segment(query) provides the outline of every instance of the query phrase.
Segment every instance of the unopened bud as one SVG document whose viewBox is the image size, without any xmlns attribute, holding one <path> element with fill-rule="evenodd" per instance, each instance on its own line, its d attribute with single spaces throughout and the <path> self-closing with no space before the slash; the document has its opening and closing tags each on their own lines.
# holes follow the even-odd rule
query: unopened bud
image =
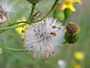
<svg viewBox="0 0 90 68">
<path fill-rule="evenodd" d="M 80 29 L 78 25 L 74 23 L 69 23 L 67 27 L 65 28 L 67 29 L 65 34 L 65 38 L 64 36 L 66 42 L 72 44 L 77 42 L 79 37 L 79 33 Z"/>
<path fill-rule="evenodd" d="M 67 27 L 66 26 L 67 31 L 69 34 L 73 34 L 79 31 L 79 29 L 78 25 L 72 22 L 70 23 L 69 23 Z"/>
</svg>

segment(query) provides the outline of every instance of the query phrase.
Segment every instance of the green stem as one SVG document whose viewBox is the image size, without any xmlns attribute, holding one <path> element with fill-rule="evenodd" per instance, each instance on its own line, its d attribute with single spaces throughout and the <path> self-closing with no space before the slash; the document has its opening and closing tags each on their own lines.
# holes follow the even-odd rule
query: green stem
<svg viewBox="0 0 90 68">
<path fill-rule="evenodd" d="M 14 28 L 20 27 L 26 25 L 26 22 L 19 22 L 17 23 L 11 24 L 8 26 L 1 28 L 0 29 L 0 33 L 7 30 Z M 19 23 L 23 23 L 24 24 L 19 24 Z"/>
<path fill-rule="evenodd" d="M 44 19 L 52 12 L 56 5 L 59 0 L 55 0 L 55 1 L 51 9 L 50 10 L 44 17 L 39 20 L 38 20 L 33 23 L 38 22 Z"/>
<path fill-rule="evenodd" d="M 32 22 L 32 18 L 35 8 L 36 4 L 32 4 L 32 7 L 30 15 L 27 23 L 28 23 Z"/>
<path fill-rule="evenodd" d="M 25 24 L 33 21 L 32 18 L 32 16 L 34 12 L 36 4 L 32 4 L 32 8 L 29 18 L 27 22 L 18 22 L 21 23 L 26 23 L 24 24 L 19 25 L 18 23 L 11 25 L 13 24 L 9 24 L 12 26 L 8 26 L 1 28 L 0 29 L 0 33 L 7 30 L 14 28 L 21 27 L 19 26 L 24 26 Z M 55 1 L 51 9 L 50 10 L 42 19 L 41 19 L 33 22 L 38 22 L 42 20 L 48 16 L 53 10 L 55 6 L 59 0 L 55 0 Z"/>
<path fill-rule="evenodd" d="M 10 25 L 2 28 L 0 28 L 0 33 L 7 30 L 14 28 L 20 27 L 25 25 L 25 24 L 30 22 L 31 21 L 32 23 L 32 17 L 35 7 L 36 4 L 32 4 L 32 9 L 29 17 L 28 22 L 20 22 L 12 24 L 8 24 Z M 25 23 L 20 25 L 21 24 L 18 23 Z"/>
<path fill-rule="evenodd" d="M 28 51 L 24 49 L 19 49 L 6 47 L 2 45 L 0 45 L 1 48 L 6 50 L 15 51 Z"/>
</svg>

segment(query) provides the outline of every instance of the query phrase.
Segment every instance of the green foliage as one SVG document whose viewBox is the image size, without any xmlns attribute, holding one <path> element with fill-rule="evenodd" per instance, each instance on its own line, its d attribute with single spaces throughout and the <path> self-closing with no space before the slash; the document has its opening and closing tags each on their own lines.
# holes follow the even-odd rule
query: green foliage
<svg viewBox="0 0 90 68">
<path fill-rule="evenodd" d="M 90 1 L 88 0 L 87 1 L 87 3 L 85 0 L 84 5 L 83 3 L 81 9 L 85 9 L 82 11 L 81 10 L 78 12 L 76 12 L 76 14 L 68 19 L 71 20 L 71 19 L 75 21 L 80 24 L 81 28 L 80 38 L 76 44 L 73 45 L 75 46 L 72 46 L 64 45 L 64 48 L 63 46 L 59 55 L 58 53 L 58 55 L 48 59 L 48 60 L 45 61 L 39 60 L 38 59 L 33 61 L 31 57 L 32 57 L 30 53 L 20 52 L 9 51 L 5 50 L 3 53 L 3 54 L 0 55 L 0 68 L 59 68 L 58 63 L 57 65 L 58 60 L 62 59 L 67 62 L 67 64 L 66 68 L 72 68 L 72 62 L 77 62 L 74 58 L 73 53 L 78 50 L 83 51 L 85 53 L 85 57 L 84 60 L 81 61 L 80 64 L 82 67 L 80 68 L 90 68 L 90 53 L 89 55 L 90 47 L 90 22 L 89 24 L 90 18 L 90 9 L 89 11 Z M 12 30 L 8 30 L 3 33 L 0 33 L 0 43 L 3 43 L 3 46 L 14 48 L 23 48 L 23 45 L 19 42 L 21 38 L 15 31 L 14 29 L 10 29 Z M 12 12 L 10 15 L 10 23 L 13 23 L 24 16 L 27 18 L 28 18 L 28 12 L 29 14 L 28 10 L 30 11 L 29 5 L 28 7 L 26 7 L 24 5 L 24 9 L 20 9 L 20 10 L 16 12 L 15 17 Z M 43 5 L 44 3 L 45 5 L 46 0 L 45 0 L 44 0 L 40 6 L 38 7 L 42 7 Z M 53 3 L 52 0 L 47 0 L 49 2 L 46 4 Z M 47 8 L 50 5 L 46 5 L 46 8 L 44 8 L 42 9 L 47 9 Z M 0 27 L 2 27 L 8 24 L 7 22 L 6 24 L 5 24 L 1 26 Z M 40 10 L 42 10 L 41 8 Z M 26 15 L 23 15 L 24 14 Z"/>
<path fill-rule="evenodd" d="M 67 20 L 67 18 L 71 15 L 72 15 L 73 12 L 71 10 L 67 9 L 66 8 L 64 12 L 65 16 L 65 20 Z"/>
</svg>

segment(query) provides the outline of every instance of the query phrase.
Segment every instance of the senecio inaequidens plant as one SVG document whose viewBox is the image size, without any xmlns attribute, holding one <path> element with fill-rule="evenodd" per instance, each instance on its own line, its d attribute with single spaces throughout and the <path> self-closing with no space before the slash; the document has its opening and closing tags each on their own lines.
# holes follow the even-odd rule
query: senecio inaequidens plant
<svg viewBox="0 0 90 68">
<path fill-rule="evenodd" d="M 73 44 L 77 42 L 79 36 L 78 36 L 80 31 L 80 27 L 74 22 L 70 22 L 70 23 L 66 25 L 67 22 L 66 21 L 71 14 L 76 11 L 75 7 L 73 6 L 78 3 L 82 4 L 80 0 L 64 0 L 63 2 L 59 2 L 59 0 L 55 0 L 55 1 L 51 8 L 45 15 L 46 16 L 43 16 L 43 12 L 37 11 L 36 12 L 36 7 L 39 2 L 44 1 L 42 0 L 24 0 L 30 3 L 31 5 L 32 3 L 32 7 L 30 6 L 32 9 L 31 8 L 31 13 L 29 14 L 29 18 L 27 19 L 24 17 L 20 18 L 22 19 L 17 20 L 17 22 L 13 24 L 10 24 L 2 28 L 0 28 L 0 33 L 1 33 L 7 30 L 12 29 L 14 28 L 18 34 L 20 34 L 22 41 L 24 45 L 24 49 L 20 49 L 8 48 L 5 47 L 0 45 L 1 48 L 4 49 L 18 51 L 23 51 L 21 52 L 26 51 L 27 53 L 27 51 L 31 52 L 33 60 L 34 59 L 36 59 L 38 57 L 44 59 L 44 60 L 47 59 L 52 56 L 57 54 L 62 46 L 66 43 L 71 44 Z M 8 2 L 10 0 L 0 0 L 0 25 L 4 24 L 8 20 L 7 18 L 7 14 L 13 12 L 15 9 L 15 3 L 13 6 L 12 3 Z M 53 13 L 53 17 L 49 17 L 49 15 L 52 11 Z M 16 0 L 17 1 L 16 3 L 20 2 L 18 1 L 20 0 Z"/>
</svg>

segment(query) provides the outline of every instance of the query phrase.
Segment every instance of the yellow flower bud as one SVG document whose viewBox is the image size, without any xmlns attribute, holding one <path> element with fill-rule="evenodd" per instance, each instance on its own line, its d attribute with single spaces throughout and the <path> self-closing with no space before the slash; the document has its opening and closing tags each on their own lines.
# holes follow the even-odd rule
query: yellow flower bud
<svg viewBox="0 0 90 68">
<path fill-rule="evenodd" d="M 81 65 L 79 64 L 75 64 L 74 63 L 73 68 L 81 68 Z"/>
<path fill-rule="evenodd" d="M 73 2 L 72 0 L 65 0 L 64 3 L 64 7 L 65 5 L 64 9 L 69 9 L 73 12 L 77 11 L 76 10 L 74 7 Z"/>
<path fill-rule="evenodd" d="M 16 32 L 21 35 L 23 35 L 26 29 L 29 25 L 27 23 L 25 26 L 19 27 L 16 28 Z M 27 20 L 23 17 L 23 18 L 17 21 L 18 22 L 22 22 Z M 25 23 L 19 23 L 19 25 L 23 24 Z"/>
<path fill-rule="evenodd" d="M 84 59 L 84 53 L 80 51 L 76 51 L 74 54 L 74 57 L 78 60 L 80 61 Z"/>
</svg>

